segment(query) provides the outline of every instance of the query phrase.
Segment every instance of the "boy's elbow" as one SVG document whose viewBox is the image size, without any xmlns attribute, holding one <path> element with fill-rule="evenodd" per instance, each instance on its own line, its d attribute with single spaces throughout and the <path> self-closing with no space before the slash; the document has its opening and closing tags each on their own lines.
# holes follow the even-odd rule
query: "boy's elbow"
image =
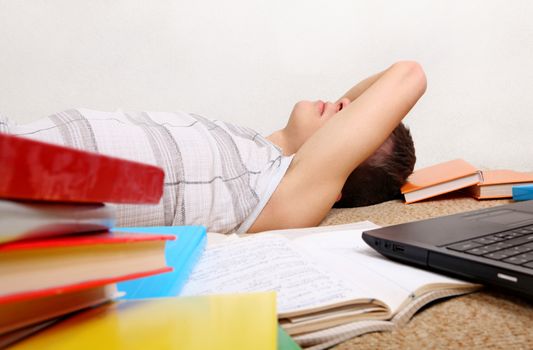
<svg viewBox="0 0 533 350">
<path fill-rule="evenodd" d="M 422 67 L 418 62 L 414 61 L 401 61 L 394 63 L 390 68 L 399 71 L 407 79 L 409 83 L 414 85 L 414 87 L 419 93 L 421 95 L 426 91 L 427 85 L 427 81 L 425 73 Z"/>
</svg>

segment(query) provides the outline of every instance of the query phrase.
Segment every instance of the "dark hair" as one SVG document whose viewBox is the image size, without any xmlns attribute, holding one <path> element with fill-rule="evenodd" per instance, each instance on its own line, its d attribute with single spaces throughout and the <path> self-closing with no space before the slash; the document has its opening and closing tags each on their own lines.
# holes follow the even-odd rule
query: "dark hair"
<svg viewBox="0 0 533 350">
<path fill-rule="evenodd" d="M 400 123 L 394 130 L 389 137 L 379 149 L 355 169 L 349 176 L 343 187 L 341 199 L 332 207 L 337 208 L 344 208 L 364 206 L 375 204 L 393 199 L 401 198 L 400 188 L 404 183 L 408 176 L 412 173 L 416 159 L 413 141 L 409 130 L 404 124 Z"/>
</svg>

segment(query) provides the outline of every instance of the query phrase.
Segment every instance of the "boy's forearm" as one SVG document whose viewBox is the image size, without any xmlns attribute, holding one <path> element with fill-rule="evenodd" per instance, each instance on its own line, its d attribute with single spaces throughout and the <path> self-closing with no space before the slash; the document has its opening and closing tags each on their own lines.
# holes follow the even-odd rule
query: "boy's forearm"
<svg viewBox="0 0 533 350">
<path fill-rule="evenodd" d="M 310 138 L 297 152 L 293 162 L 305 164 L 306 170 L 302 174 L 309 174 L 316 178 L 321 175 L 325 177 L 339 177 L 343 182 L 349 174 L 354 169 L 377 149 L 387 138 L 424 92 L 426 87 L 425 76 L 422 69 L 418 64 L 411 62 L 400 62 L 390 67 L 358 98 L 341 111 Z M 329 178 L 324 183 L 333 181 Z"/>
<path fill-rule="evenodd" d="M 337 102 L 341 100 L 343 98 L 347 98 L 351 101 L 355 100 L 386 72 L 386 70 L 382 71 L 369 77 L 361 81 L 355 85 L 350 89 L 342 96 L 341 96 Z"/>
</svg>

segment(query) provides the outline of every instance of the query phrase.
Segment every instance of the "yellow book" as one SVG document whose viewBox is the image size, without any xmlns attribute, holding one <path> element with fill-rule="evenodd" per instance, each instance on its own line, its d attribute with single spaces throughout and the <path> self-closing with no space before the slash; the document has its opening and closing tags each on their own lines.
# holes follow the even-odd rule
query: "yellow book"
<svg viewBox="0 0 533 350">
<path fill-rule="evenodd" d="M 127 300 L 109 304 L 78 314 L 16 344 L 12 349 L 52 349 L 56 350 L 67 349 L 122 349 L 126 350 L 145 349 L 221 349 L 235 350 L 239 349 L 270 350 L 277 348 L 277 332 L 276 299 L 274 291 L 258 293 L 166 298 L 146 300 Z"/>
</svg>

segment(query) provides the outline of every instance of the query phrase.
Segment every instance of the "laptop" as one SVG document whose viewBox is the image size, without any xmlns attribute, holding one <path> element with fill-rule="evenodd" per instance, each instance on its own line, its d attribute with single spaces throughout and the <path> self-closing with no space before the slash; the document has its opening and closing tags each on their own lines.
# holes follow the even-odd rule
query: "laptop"
<svg viewBox="0 0 533 350">
<path fill-rule="evenodd" d="M 529 296 L 533 296 L 533 200 L 489 208 L 396 225 L 363 232 L 363 238 L 366 243 L 380 253 L 390 258 L 425 268 L 458 276 L 480 283 L 499 286 Z"/>
</svg>

